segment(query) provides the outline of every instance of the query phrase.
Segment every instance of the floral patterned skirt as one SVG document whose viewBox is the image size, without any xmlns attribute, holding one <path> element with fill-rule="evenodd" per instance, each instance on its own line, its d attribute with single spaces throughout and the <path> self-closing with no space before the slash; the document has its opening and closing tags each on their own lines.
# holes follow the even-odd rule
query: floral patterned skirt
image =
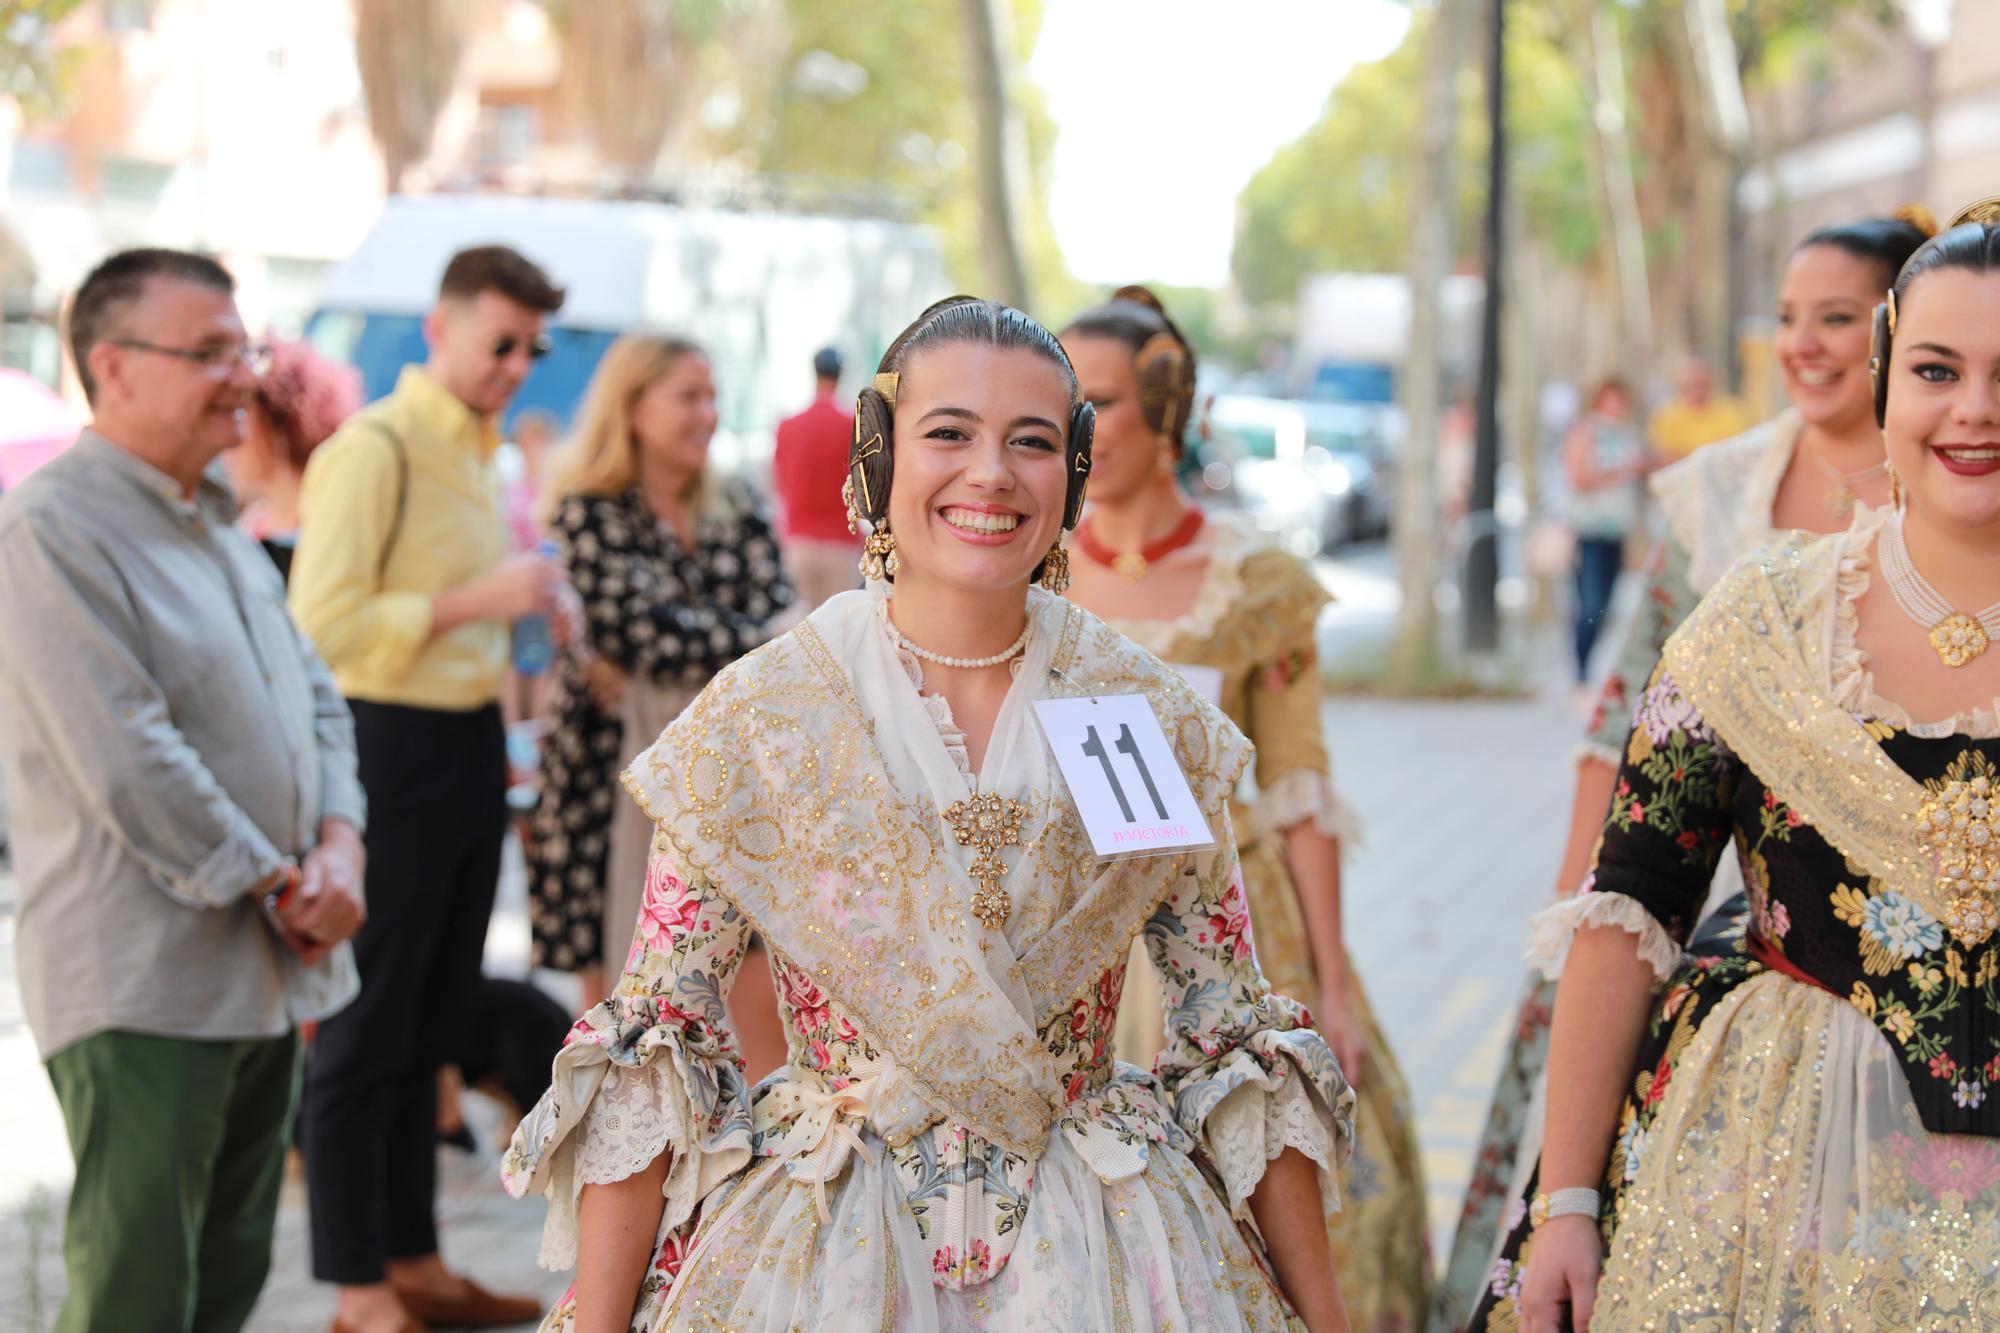
<svg viewBox="0 0 2000 1333">
<path fill-rule="evenodd" d="M 955 1290 L 939 1286 L 932 1267 L 947 1260 L 923 1236 L 903 1186 L 872 1132 L 867 1137 L 874 1165 L 858 1156 L 825 1195 L 830 1221 L 819 1221 L 814 1187 L 788 1175 L 785 1160 L 761 1159 L 706 1199 L 690 1228 L 662 1239 L 654 1265 L 670 1282 L 649 1284 L 630 1325 L 634 1333 L 787 1333 L 792 1329 L 893 1330 L 903 1333 L 1112 1333 L 1155 1329 L 1186 1333 L 1302 1333 L 1253 1242 L 1230 1216 L 1215 1187 L 1184 1154 L 1157 1146 L 1142 1174 L 1114 1183 L 1103 1182 L 1059 1135 L 1037 1166 L 1034 1191 L 1011 1260 L 988 1282 Z M 547 1315 L 544 1333 L 568 1333 L 576 1327 L 573 1293 Z"/>
</svg>

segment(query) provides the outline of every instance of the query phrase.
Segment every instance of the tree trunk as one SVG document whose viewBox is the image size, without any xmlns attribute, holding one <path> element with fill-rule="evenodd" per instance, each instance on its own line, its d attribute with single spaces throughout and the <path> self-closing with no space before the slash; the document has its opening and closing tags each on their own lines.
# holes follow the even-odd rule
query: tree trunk
<svg viewBox="0 0 2000 1333">
<path fill-rule="evenodd" d="M 1691 146 L 1696 154 L 1695 214 L 1690 234 L 1695 240 L 1695 347 L 1719 370 L 1724 383 L 1734 384 L 1737 377 L 1735 334 L 1735 194 L 1749 137 L 1748 111 L 1725 0 L 1690 0 L 1685 9 L 1685 33 L 1694 75 L 1694 93 L 1701 112 Z"/>
<path fill-rule="evenodd" d="M 1585 24 L 1593 115 L 1594 142 L 1601 175 L 1602 197 L 1609 226 L 1623 328 L 1622 344 L 1616 365 L 1630 378 L 1650 360 L 1652 314 L 1643 228 L 1626 119 L 1624 56 L 1617 18 L 1608 7 L 1585 0 L 1590 9 Z"/>
<path fill-rule="evenodd" d="M 1009 93 L 1012 56 L 1005 35 L 1004 0 L 960 0 L 970 53 L 976 130 L 981 245 L 989 289 L 984 295 L 1021 309 L 1029 307 L 1030 295 L 1018 220 L 1020 191 L 1021 131 Z"/>
<path fill-rule="evenodd" d="M 1414 196 L 1409 277 L 1411 311 L 1400 393 L 1406 424 L 1399 471 L 1394 543 L 1400 575 L 1401 601 L 1388 671 L 1391 684 L 1413 689 L 1436 670 L 1438 655 L 1438 617 L 1434 600 L 1440 565 L 1441 508 L 1437 481 L 1437 452 L 1443 392 L 1440 291 L 1453 260 L 1457 185 L 1458 75 L 1463 56 L 1462 37 L 1472 18 L 1469 0 L 1437 0 L 1431 15 L 1427 46 L 1419 168 Z"/>
<path fill-rule="evenodd" d="M 465 0 L 355 0 L 356 58 L 371 130 L 383 156 L 387 191 L 392 194 L 401 190 L 406 172 L 428 156 L 439 117 L 451 93 L 467 43 L 468 26 Z"/>
</svg>

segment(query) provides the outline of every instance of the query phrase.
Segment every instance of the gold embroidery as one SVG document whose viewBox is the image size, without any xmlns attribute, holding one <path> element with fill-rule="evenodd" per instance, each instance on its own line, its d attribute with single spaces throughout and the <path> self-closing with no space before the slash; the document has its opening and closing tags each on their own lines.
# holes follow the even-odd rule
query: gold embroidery
<svg viewBox="0 0 2000 1333">
<path fill-rule="evenodd" d="M 810 622 L 728 668 L 625 773 L 625 782 L 689 871 L 786 956 L 801 959 L 868 1045 L 893 1059 L 925 1102 L 988 1141 L 1031 1160 L 1039 1157 L 1064 1100 L 1037 1029 L 1039 1020 L 1089 993 L 1191 864 L 1185 855 L 1101 864 L 1087 854 L 1068 800 L 1039 793 L 1024 802 L 1018 842 L 1037 877 L 1024 910 L 1047 926 L 1017 960 L 1003 938 L 981 932 L 966 909 L 976 882 L 943 848 L 949 832 L 936 805 L 903 794 L 874 739 L 874 724 L 828 642 Z M 1031 591 L 1029 609 L 1054 647 L 1051 680 L 1089 678 L 1094 689 L 1131 688 L 1150 697 L 1209 817 L 1218 817 L 1250 753 L 1246 741 L 1174 673 L 1060 598 Z M 1224 874 L 1232 858 L 1218 851 L 1196 858 L 1206 874 Z"/>
<path fill-rule="evenodd" d="M 1930 785 L 1931 794 L 1917 813 L 1924 851 L 1939 864 L 1940 888 L 1948 898 L 1940 920 L 1960 944 L 1969 948 L 1983 944 L 2000 926 L 2000 906 L 1996 906 L 1995 894 L 2000 885 L 2000 796 L 1996 796 L 1994 766 L 1976 751 L 1968 751 L 1955 760 L 1942 783 Z"/>
<path fill-rule="evenodd" d="M 1704 719 L 1771 791 L 1801 814 L 1828 844 L 1873 878 L 1942 921 L 1950 905 L 1917 820 L 1929 793 L 1890 759 L 1867 729 L 1826 697 L 1825 627 L 1835 589 L 1840 540 L 1792 532 L 1737 567 L 1714 589 L 1669 641 L 1663 660 L 1675 683 Z"/>
<path fill-rule="evenodd" d="M 999 884 L 1006 870 L 998 856 L 999 848 L 1020 846 L 1022 825 L 1028 811 L 1021 803 L 989 792 L 954 802 L 942 813 L 960 845 L 976 847 L 977 851 L 969 873 L 980 884 L 971 901 L 972 914 L 989 930 L 1000 930 L 1009 915 L 1011 900 Z"/>
</svg>

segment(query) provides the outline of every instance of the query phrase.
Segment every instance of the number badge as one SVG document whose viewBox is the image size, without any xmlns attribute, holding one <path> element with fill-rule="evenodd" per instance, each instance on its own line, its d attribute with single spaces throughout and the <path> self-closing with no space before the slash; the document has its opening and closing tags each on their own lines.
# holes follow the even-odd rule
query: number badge
<svg viewBox="0 0 2000 1333">
<path fill-rule="evenodd" d="M 1139 694 L 1036 700 L 1034 709 L 1098 857 L 1110 859 L 1213 847 L 1216 840 L 1147 698 Z"/>
</svg>

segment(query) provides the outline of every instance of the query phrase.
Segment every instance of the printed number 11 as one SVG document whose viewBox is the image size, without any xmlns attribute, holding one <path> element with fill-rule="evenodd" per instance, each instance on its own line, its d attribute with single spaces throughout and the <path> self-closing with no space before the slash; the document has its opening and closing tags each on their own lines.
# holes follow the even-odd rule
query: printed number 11
<svg viewBox="0 0 2000 1333">
<path fill-rule="evenodd" d="M 1093 725 L 1087 728 L 1087 739 L 1081 748 L 1084 754 L 1099 761 L 1126 823 L 1136 822 L 1133 810 L 1114 768 L 1110 755 Z M 1119 735 L 1112 748 L 1130 757 L 1136 767 L 1159 819 L 1166 820 L 1168 813 L 1128 724 L 1121 724 Z"/>
</svg>

